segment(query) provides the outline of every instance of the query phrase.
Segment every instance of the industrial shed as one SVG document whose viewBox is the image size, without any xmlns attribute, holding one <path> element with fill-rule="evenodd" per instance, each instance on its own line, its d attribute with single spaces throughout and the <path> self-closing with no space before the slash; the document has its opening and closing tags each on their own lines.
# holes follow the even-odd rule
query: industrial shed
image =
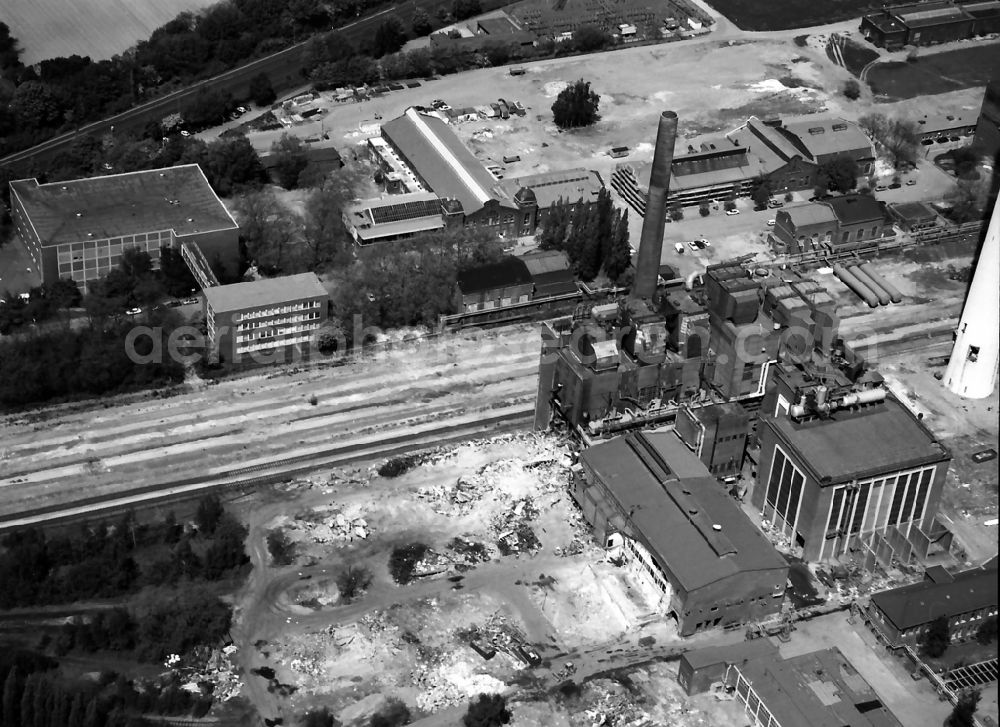
<svg viewBox="0 0 1000 727">
<path fill-rule="evenodd" d="M 594 528 L 594 535 L 612 558 L 620 558 L 647 599 L 678 620 L 678 632 L 685 637 L 708 628 L 756 620 L 780 612 L 789 566 L 691 451 L 671 432 L 642 432 L 612 439 L 583 450 L 574 476 L 573 495 Z"/>
</svg>

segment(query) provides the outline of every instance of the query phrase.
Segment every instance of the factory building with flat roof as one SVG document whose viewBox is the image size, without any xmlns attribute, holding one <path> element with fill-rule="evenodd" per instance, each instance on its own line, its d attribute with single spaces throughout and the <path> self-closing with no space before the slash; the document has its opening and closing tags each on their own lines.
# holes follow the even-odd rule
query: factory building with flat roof
<svg viewBox="0 0 1000 727">
<path fill-rule="evenodd" d="M 641 432 L 607 440 L 583 450 L 573 476 L 572 495 L 593 527 L 595 537 L 611 558 L 621 559 L 646 598 L 662 612 L 676 617 L 680 635 L 687 636 L 708 628 L 754 621 L 780 612 L 789 566 L 694 454 L 671 432 Z"/>
<path fill-rule="evenodd" d="M 148 252 L 156 269 L 162 247 L 180 249 L 183 244 L 197 244 L 206 259 L 234 272 L 239 260 L 239 226 L 210 186 L 197 163 L 179 166 L 43 184 L 34 179 L 11 180 L 11 213 L 16 231 L 40 273 L 43 284 L 61 278 L 73 278 L 85 293 L 88 285 L 118 266 L 123 250 L 133 248 Z"/>
<path fill-rule="evenodd" d="M 318 332 L 328 318 L 329 294 L 313 272 L 205 288 L 204 292 L 209 351 L 223 363 L 277 363 L 287 360 L 286 356 L 314 342 Z"/>
<path fill-rule="evenodd" d="M 758 428 L 760 446 L 758 476 L 752 499 L 768 527 L 781 533 L 806 561 L 832 561 L 849 550 L 883 554 L 887 548 L 896 550 L 904 562 L 912 551 L 919 555 L 935 517 L 952 455 L 914 414 L 893 396 L 877 373 L 867 372 L 852 381 L 854 365 L 813 367 L 782 363 L 773 368 L 773 385 L 762 403 Z"/>
<path fill-rule="evenodd" d="M 865 38 L 876 45 L 896 50 L 905 45 L 919 46 L 967 39 L 1000 31 L 1000 0 L 980 0 L 956 3 L 944 0 L 939 2 L 923 2 L 885 7 L 880 11 L 863 16 L 860 29 Z"/>
<path fill-rule="evenodd" d="M 875 690 L 836 647 L 784 659 L 778 652 L 768 653 L 731 663 L 727 670 L 725 680 L 755 727 L 902 727 L 901 723 L 883 702 Z"/>
</svg>

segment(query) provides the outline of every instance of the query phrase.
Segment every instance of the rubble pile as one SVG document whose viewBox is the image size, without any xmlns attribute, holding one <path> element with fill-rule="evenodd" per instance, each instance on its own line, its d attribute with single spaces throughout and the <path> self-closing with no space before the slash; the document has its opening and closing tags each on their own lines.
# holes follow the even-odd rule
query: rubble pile
<svg viewBox="0 0 1000 727">
<path fill-rule="evenodd" d="M 212 696 L 217 700 L 225 702 L 239 695 L 243 685 L 239 675 L 239 669 L 234 660 L 237 647 L 233 645 L 229 645 L 220 650 L 214 650 L 205 665 L 203 672 L 196 681 L 210 682 L 213 686 Z"/>
<path fill-rule="evenodd" d="M 494 517 L 491 523 L 491 527 L 497 538 L 497 547 L 502 555 L 518 554 L 523 552 L 531 554 L 537 552 L 541 545 L 530 524 L 538 515 L 538 511 L 531 497 L 524 497 L 513 502 L 510 507 L 503 510 Z"/>
<path fill-rule="evenodd" d="M 447 547 L 466 565 L 474 565 L 489 561 L 492 556 L 490 547 L 486 544 L 459 536 L 454 538 L 449 542 Z"/>
<path fill-rule="evenodd" d="M 414 566 L 412 574 L 414 578 L 426 577 L 446 572 L 450 570 L 456 565 L 455 560 L 448 556 L 430 549 L 427 549 L 422 557 Z"/>
<path fill-rule="evenodd" d="M 292 539 L 309 539 L 320 544 L 331 543 L 340 544 L 369 539 L 372 533 L 371 526 L 361 512 L 347 512 L 337 509 L 326 510 L 318 509 L 295 514 L 294 518 L 282 517 L 275 521 L 275 526 L 286 527 Z"/>
<path fill-rule="evenodd" d="M 416 704 L 422 710 L 433 712 L 465 704 L 479 694 L 486 693 L 503 693 L 507 686 L 503 681 L 487 674 L 477 673 L 477 666 L 467 652 L 454 651 L 441 658 L 435 665 L 421 662 L 410 672 L 411 683 L 421 691 L 416 698 Z"/>
<path fill-rule="evenodd" d="M 601 680 L 590 684 L 588 690 L 588 706 L 583 713 L 585 717 L 584 723 L 594 727 L 643 727 L 653 724 L 650 715 L 637 706 L 635 698 L 619 684 L 608 685 Z"/>
</svg>

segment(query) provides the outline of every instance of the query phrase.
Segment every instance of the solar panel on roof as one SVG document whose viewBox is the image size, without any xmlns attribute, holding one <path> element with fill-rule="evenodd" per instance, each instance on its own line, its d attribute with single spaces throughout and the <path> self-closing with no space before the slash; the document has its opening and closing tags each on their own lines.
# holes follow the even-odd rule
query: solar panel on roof
<svg viewBox="0 0 1000 727">
<path fill-rule="evenodd" d="M 419 217 L 435 215 L 441 212 L 440 200 L 432 199 L 406 202 L 376 207 L 372 207 L 370 211 L 375 224 L 383 224 L 403 221 Z"/>
</svg>

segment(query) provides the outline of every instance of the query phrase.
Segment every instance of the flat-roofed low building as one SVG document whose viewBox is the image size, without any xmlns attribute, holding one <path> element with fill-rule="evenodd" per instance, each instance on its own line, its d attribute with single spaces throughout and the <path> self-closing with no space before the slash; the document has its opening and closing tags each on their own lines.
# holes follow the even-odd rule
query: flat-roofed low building
<svg viewBox="0 0 1000 727">
<path fill-rule="evenodd" d="M 583 450 L 573 480 L 573 496 L 593 527 L 596 539 L 612 558 L 621 558 L 640 591 L 660 612 L 677 618 L 679 635 L 687 636 L 712 627 L 746 623 L 780 612 L 789 565 L 697 458 L 673 432 L 641 432 L 611 439 Z"/>
<path fill-rule="evenodd" d="M 567 257 L 564 252 L 556 250 L 536 250 L 521 256 L 527 268 L 534 284 L 533 299 L 551 297 L 576 293 L 579 291 Z"/>
<path fill-rule="evenodd" d="M 713 683 L 724 682 L 729 666 L 760 658 L 777 656 L 778 648 L 767 638 L 758 638 L 752 640 L 720 646 L 714 646 L 697 649 L 683 653 L 679 662 L 677 680 L 688 695 L 700 694 L 709 690 Z"/>
<path fill-rule="evenodd" d="M 10 181 L 12 218 L 16 230 L 45 283 L 61 278 L 73 278 L 85 292 L 88 285 L 118 266 L 123 251 L 132 248 L 148 252 L 154 268 L 158 268 L 161 247 L 179 250 L 184 243 L 197 244 L 206 260 L 235 273 L 239 260 L 239 226 L 213 190 L 197 163 L 166 168 L 41 184 L 35 178 Z"/>
<path fill-rule="evenodd" d="M 951 639 L 954 643 L 972 640 L 983 621 L 998 616 L 998 575 L 995 559 L 987 565 L 952 574 L 940 567 L 928 569 L 924 581 L 875 593 L 871 596 L 866 619 L 877 635 L 893 648 L 905 645 L 915 648 L 921 636 L 935 619 L 943 617 L 948 620 Z"/>
<path fill-rule="evenodd" d="M 295 349 L 302 351 L 312 342 L 328 317 L 329 294 L 314 273 L 300 274 L 206 288 L 204 292 L 209 350 L 223 362 L 240 364 L 282 362 Z"/>
<path fill-rule="evenodd" d="M 884 703 L 876 691 L 837 648 L 831 648 L 784 659 L 777 653 L 768 654 L 729 665 L 725 679 L 755 727 L 903 727 L 900 722 Z"/>
<path fill-rule="evenodd" d="M 894 223 L 907 232 L 917 232 L 937 227 L 939 218 L 937 214 L 928 204 L 921 202 L 905 202 L 887 205 L 887 210 Z"/>
<path fill-rule="evenodd" d="M 427 192 L 415 192 L 407 194 L 391 195 L 357 202 L 347 207 L 344 212 L 344 222 L 356 244 L 362 247 L 374 244 L 410 238 L 419 234 L 440 231 L 446 226 L 442 200 L 435 194 Z"/>
<path fill-rule="evenodd" d="M 907 45 L 919 46 L 971 38 L 976 32 L 976 19 L 959 4 L 945 0 L 937 2 L 923 2 L 885 7 L 880 11 L 863 16 L 860 31 L 872 43 L 892 49 Z"/>
<path fill-rule="evenodd" d="M 469 312 L 492 310 L 530 301 L 533 293 L 533 281 L 526 265 L 521 259 L 512 256 L 508 256 L 497 262 L 479 266 L 462 271 L 458 275 L 456 287 L 456 304 L 460 311 Z"/>
<path fill-rule="evenodd" d="M 916 120 L 918 131 L 921 141 L 941 142 L 950 141 L 954 138 L 957 140 L 974 135 L 977 121 L 976 117 L 972 112 L 960 110 L 955 110 L 947 112 L 926 114 Z"/>
</svg>

